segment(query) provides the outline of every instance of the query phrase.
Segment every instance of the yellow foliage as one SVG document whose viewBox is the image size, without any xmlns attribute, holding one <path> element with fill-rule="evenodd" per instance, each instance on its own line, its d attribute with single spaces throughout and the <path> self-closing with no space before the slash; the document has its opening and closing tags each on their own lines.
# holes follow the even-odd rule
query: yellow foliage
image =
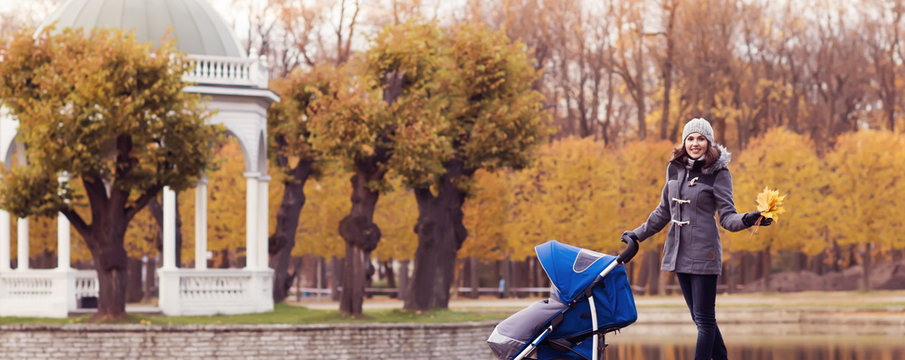
<svg viewBox="0 0 905 360">
<path fill-rule="evenodd" d="M 878 246 L 902 249 L 905 244 L 900 230 L 905 228 L 905 219 L 900 210 L 905 204 L 905 182 L 901 179 L 905 171 L 905 137 L 898 132 L 862 130 L 840 136 L 833 151 L 827 155 L 826 160 L 831 176 L 829 187 L 831 195 L 823 205 L 827 211 L 822 215 L 832 226 L 831 238 L 837 240 L 840 245 L 873 243 Z"/>
<path fill-rule="evenodd" d="M 818 157 L 813 143 L 810 139 L 782 128 L 774 128 L 759 137 L 752 139 L 747 148 L 738 156 L 734 156 L 729 166 L 733 180 L 735 205 L 739 212 L 752 211 L 758 193 L 768 184 L 777 188 L 787 189 L 783 199 L 783 205 L 796 210 L 785 216 L 785 220 L 781 222 L 774 222 L 769 228 L 760 229 L 754 237 L 747 231 L 732 233 L 721 229 L 724 250 L 734 250 L 761 251 L 769 246 L 773 251 L 784 250 L 799 250 L 809 254 L 816 254 L 823 250 L 826 245 L 821 235 L 825 229 L 825 188 L 828 180 L 821 161 Z"/>
<path fill-rule="evenodd" d="M 216 158 L 220 160 L 219 168 L 207 173 L 208 205 L 207 212 L 208 226 L 207 230 L 208 250 L 213 251 L 219 251 L 229 249 L 242 249 L 236 252 L 236 256 L 244 256 L 244 251 L 246 244 L 246 190 L 247 182 L 243 175 L 245 169 L 243 152 L 237 140 L 231 139 L 217 151 Z M 190 191 L 179 196 L 179 205 L 182 222 L 183 248 L 183 258 L 193 257 L 194 239 L 194 220 L 193 216 L 194 202 L 194 196 Z"/>
<path fill-rule="evenodd" d="M 340 221 L 349 211 L 349 197 L 351 193 L 351 186 L 349 181 L 351 174 L 347 172 L 333 169 L 316 179 L 309 179 L 305 185 L 306 202 L 300 214 L 300 221 L 296 236 L 296 245 L 293 249 L 293 255 L 313 254 L 324 257 L 341 256 L 345 254 L 345 244 L 338 232 L 338 225 Z"/>
<path fill-rule="evenodd" d="M 374 222 L 381 231 L 381 239 L 377 247 L 371 255 L 381 261 L 386 261 L 390 259 L 403 260 L 412 260 L 417 246 L 417 235 L 413 230 L 418 218 L 418 209 L 415 197 L 412 191 L 405 189 L 400 183 L 399 177 L 390 180 L 394 190 L 381 195 L 376 207 L 374 215 Z"/>
<path fill-rule="evenodd" d="M 554 239 L 577 246 L 607 252 L 615 251 L 622 246 L 617 237 L 622 231 L 618 220 L 619 212 L 618 174 L 614 151 L 604 148 L 602 143 L 587 139 L 567 138 L 550 144 L 542 149 L 535 164 L 531 167 L 512 176 L 512 203 L 504 231 L 506 239 L 504 254 L 511 255 L 512 260 L 533 256 L 533 246 Z"/>
<path fill-rule="evenodd" d="M 616 160 L 620 166 L 618 173 L 620 194 L 617 199 L 619 206 L 618 221 L 616 240 L 623 230 L 632 230 L 646 220 L 652 210 L 658 206 L 662 189 L 666 180 L 666 168 L 674 144 L 668 141 L 641 141 L 628 144 L 619 151 Z M 665 230 L 645 241 L 641 249 L 642 252 L 655 249 L 665 241 L 666 232 Z"/>
<path fill-rule="evenodd" d="M 467 199 L 464 205 L 464 223 L 468 231 L 468 237 L 459 251 L 459 257 L 473 257 L 490 260 L 500 259 L 505 257 L 502 253 L 505 246 L 504 224 L 508 222 L 507 211 L 512 201 L 513 194 L 510 187 L 513 176 L 511 171 L 504 171 L 490 173 L 482 170 L 475 173 L 474 178 L 475 183 L 472 196 Z"/>
<path fill-rule="evenodd" d="M 761 193 L 757 195 L 757 209 L 764 218 L 778 219 L 778 214 L 786 212 L 782 205 L 783 205 L 784 195 L 779 195 L 779 190 L 772 190 L 766 187 Z"/>
</svg>

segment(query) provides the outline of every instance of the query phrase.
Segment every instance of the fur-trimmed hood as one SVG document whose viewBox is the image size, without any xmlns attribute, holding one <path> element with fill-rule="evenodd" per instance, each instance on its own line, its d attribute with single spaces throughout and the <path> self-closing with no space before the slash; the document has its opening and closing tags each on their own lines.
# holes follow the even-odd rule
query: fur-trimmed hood
<svg viewBox="0 0 905 360">
<path fill-rule="evenodd" d="M 707 175 L 712 174 L 720 170 L 728 168 L 728 165 L 731 160 L 731 153 L 723 146 L 719 144 L 714 144 L 717 150 L 720 154 L 716 162 L 709 167 L 702 169 L 703 174 Z"/>
<path fill-rule="evenodd" d="M 701 169 L 702 173 L 708 175 L 715 173 L 720 170 L 727 169 L 729 164 L 731 160 L 731 153 L 722 145 L 718 144 L 714 144 L 715 147 L 719 154 L 718 159 L 709 167 Z M 678 166 L 684 166 L 681 160 L 677 159 L 672 161 Z M 684 156 L 680 158 L 685 158 Z"/>
</svg>

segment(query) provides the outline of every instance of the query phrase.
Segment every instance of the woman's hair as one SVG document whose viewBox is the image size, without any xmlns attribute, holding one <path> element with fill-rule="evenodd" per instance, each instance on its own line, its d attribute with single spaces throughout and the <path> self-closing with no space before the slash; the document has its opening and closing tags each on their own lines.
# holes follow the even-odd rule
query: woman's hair
<svg viewBox="0 0 905 360">
<path fill-rule="evenodd" d="M 721 154 L 719 150 L 717 150 L 708 140 L 708 146 L 705 152 L 702 157 L 704 161 L 703 167 L 705 168 L 709 167 L 715 163 L 719 158 Z M 688 155 L 684 145 L 684 138 L 683 141 L 674 148 L 672 156 L 671 161 L 679 160 L 679 161 L 684 163 L 688 157 Z"/>
</svg>

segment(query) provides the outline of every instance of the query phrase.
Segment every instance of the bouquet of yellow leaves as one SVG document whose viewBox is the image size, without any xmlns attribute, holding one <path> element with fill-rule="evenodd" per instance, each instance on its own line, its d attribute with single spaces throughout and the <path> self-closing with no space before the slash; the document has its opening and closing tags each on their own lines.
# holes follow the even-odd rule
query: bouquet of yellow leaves
<svg viewBox="0 0 905 360">
<path fill-rule="evenodd" d="M 761 193 L 757 195 L 756 201 L 757 203 L 757 209 L 761 214 L 761 218 L 759 218 L 755 224 L 755 228 L 754 232 L 756 233 L 759 226 L 763 218 L 769 218 L 774 220 L 778 220 L 778 215 L 785 212 L 783 205 L 785 195 L 780 195 L 778 190 L 772 190 L 767 187 L 765 187 Z"/>
</svg>

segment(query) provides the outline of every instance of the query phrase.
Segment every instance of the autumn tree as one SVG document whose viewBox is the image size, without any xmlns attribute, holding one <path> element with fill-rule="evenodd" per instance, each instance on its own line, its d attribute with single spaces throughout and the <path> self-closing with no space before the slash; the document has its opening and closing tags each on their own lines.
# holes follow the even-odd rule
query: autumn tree
<svg viewBox="0 0 905 360">
<path fill-rule="evenodd" d="M 182 76 L 192 66 L 184 55 L 177 52 L 172 41 L 164 41 L 153 50 L 149 44 L 139 44 L 132 35 L 119 31 L 96 29 L 87 34 L 80 30 L 54 31 L 48 28 L 37 34 L 19 32 L 0 48 L 0 97 L 20 123 L 19 139 L 27 145 L 28 166 L 17 167 L 4 174 L 0 194 L 0 206 L 18 217 L 63 213 L 86 242 L 95 261 L 100 288 L 98 311 L 93 318 L 100 321 L 121 321 L 125 315 L 126 252 L 124 238 L 128 224 L 141 209 L 166 186 L 179 190 L 191 187 L 211 162 L 216 129 L 203 123 L 208 116 L 199 97 L 184 94 Z M 68 182 L 59 183 L 56 176 L 65 172 L 84 185 L 84 194 L 75 194 Z M 80 195 L 86 197 L 91 210 L 90 223 L 73 208 Z"/>
<path fill-rule="evenodd" d="M 674 144 L 668 141 L 654 141 L 649 139 L 645 141 L 636 141 L 625 145 L 616 152 L 607 156 L 622 166 L 611 175 L 617 179 L 616 184 L 619 194 L 611 200 L 600 205 L 616 208 L 618 211 L 611 221 L 615 220 L 620 231 L 633 229 L 643 222 L 658 205 L 662 188 L 666 179 L 665 169 Z M 647 294 L 661 294 L 663 289 L 660 285 L 663 280 L 660 275 L 660 262 L 666 231 L 662 231 L 657 235 L 646 240 L 639 250 L 640 254 L 633 261 L 636 268 L 641 267 L 638 285 L 645 286 Z"/>
<path fill-rule="evenodd" d="M 299 222 L 299 216 L 306 200 L 304 190 L 307 179 L 317 174 L 322 155 L 320 151 L 314 149 L 311 144 L 312 131 L 309 124 L 319 121 L 316 117 L 323 116 L 321 101 L 335 97 L 340 82 L 345 81 L 334 67 L 326 64 L 307 71 L 296 70 L 287 78 L 274 81 L 273 86 L 281 97 L 281 102 L 273 104 L 268 112 L 268 126 L 271 137 L 269 156 L 280 172 L 279 180 L 283 186 L 283 194 L 277 214 L 275 232 L 269 237 L 269 252 L 271 256 L 271 266 L 275 272 L 273 294 L 274 301 L 283 301 L 287 295 L 291 282 L 288 272 L 288 268 Z"/>
<path fill-rule="evenodd" d="M 383 239 L 372 254 L 386 273 L 387 283 L 387 288 L 398 288 L 402 292 L 399 297 L 403 300 L 406 296 L 405 291 L 409 282 L 408 272 L 417 246 L 417 237 L 412 229 L 417 220 L 418 208 L 410 190 L 401 185 L 402 181 L 399 177 L 392 177 L 393 190 L 383 196 L 375 211 L 375 222 L 380 228 Z M 396 281 L 396 275 L 393 265 L 393 261 L 398 261 L 400 266 L 399 282 Z"/>
<path fill-rule="evenodd" d="M 410 22 L 399 26 L 388 27 L 374 39 L 371 49 L 346 69 L 357 69 L 355 76 L 340 86 L 335 98 L 326 103 L 323 117 L 312 123 L 314 148 L 342 161 L 352 173 L 352 207 L 349 214 L 339 223 L 339 233 L 347 244 L 344 270 L 342 276 L 343 291 L 340 306 L 342 313 L 361 314 L 365 278 L 371 252 L 376 248 L 381 236 L 380 230 L 374 222 L 374 212 L 380 193 L 387 190 L 386 174 L 393 167 L 405 178 L 421 167 L 437 168 L 438 152 L 445 150 L 432 139 L 443 97 L 431 96 L 431 90 L 436 90 L 435 73 L 439 71 L 439 50 L 432 46 L 441 33 L 434 27 Z"/>
<path fill-rule="evenodd" d="M 731 165 L 734 182 L 735 205 L 741 211 L 755 210 L 757 196 L 766 187 L 777 190 L 785 196 L 784 207 L 790 210 L 780 215 L 770 227 L 757 232 L 745 231 L 725 234 L 724 249 L 736 252 L 741 251 L 759 252 L 765 279 L 769 282 L 769 271 L 772 262 L 771 257 L 781 251 L 794 251 L 814 256 L 828 247 L 824 236 L 833 224 L 827 223 L 827 216 L 822 213 L 829 209 L 824 204 L 832 197 L 828 192 L 827 178 L 822 160 L 818 157 L 814 143 L 808 137 L 794 133 L 779 126 L 752 140 L 750 144 L 738 157 L 734 155 Z M 727 262 L 728 266 L 740 269 L 739 274 L 747 270 L 737 261 Z M 799 261 L 791 267 L 801 271 L 807 264 Z"/>
<path fill-rule="evenodd" d="M 870 276 L 873 254 L 878 248 L 900 246 L 901 231 L 903 224 L 903 218 L 895 209 L 901 208 L 903 175 L 905 171 L 905 144 L 901 135 L 887 131 L 874 131 L 866 130 L 841 136 L 832 152 L 827 157 L 827 165 L 831 175 L 829 185 L 832 196 L 832 211 L 829 217 L 835 230 L 833 236 L 840 244 L 857 246 L 861 255 L 863 269 L 861 283 L 862 290 L 870 289 Z"/>
<path fill-rule="evenodd" d="M 465 283 L 475 291 L 470 295 L 474 298 L 478 297 L 477 289 L 479 285 L 478 260 L 491 261 L 505 258 L 504 254 L 506 250 L 505 224 L 509 222 L 508 210 L 512 203 L 514 182 L 512 178 L 516 175 L 511 171 L 500 171 L 492 173 L 483 170 L 475 171 L 473 190 L 470 198 L 465 203 L 463 209 L 464 216 L 463 223 L 469 231 L 470 241 L 464 242 L 458 253 L 458 257 L 466 261 L 468 270 Z"/>
<path fill-rule="evenodd" d="M 419 244 L 415 257 L 414 276 L 411 293 L 404 306 L 408 310 L 420 310 L 448 307 L 449 291 L 454 275 L 456 254 L 467 235 L 463 222 L 462 207 L 475 171 L 482 169 L 522 168 L 528 164 L 531 149 L 543 140 L 545 132 L 546 114 L 542 109 L 541 94 L 531 89 L 531 84 L 537 77 L 523 44 L 511 42 L 501 31 L 492 31 L 483 26 L 464 25 L 449 29 L 448 53 L 451 60 L 446 87 L 441 92 L 451 97 L 450 105 L 438 134 L 443 150 L 436 159 L 443 168 L 425 166 L 415 170 L 425 175 L 428 181 L 412 182 L 419 209 L 419 217 L 415 230 L 418 234 Z"/>
<path fill-rule="evenodd" d="M 868 51 L 868 58 L 872 68 L 874 80 L 872 86 L 882 105 L 882 112 L 886 130 L 895 131 L 897 110 L 901 108 L 900 102 L 901 94 L 901 83 L 902 57 L 905 53 L 902 37 L 905 33 L 905 1 L 892 1 L 867 0 L 863 12 L 875 12 L 877 19 L 870 16 L 864 16 L 866 30 L 861 33 Z"/>
</svg>

